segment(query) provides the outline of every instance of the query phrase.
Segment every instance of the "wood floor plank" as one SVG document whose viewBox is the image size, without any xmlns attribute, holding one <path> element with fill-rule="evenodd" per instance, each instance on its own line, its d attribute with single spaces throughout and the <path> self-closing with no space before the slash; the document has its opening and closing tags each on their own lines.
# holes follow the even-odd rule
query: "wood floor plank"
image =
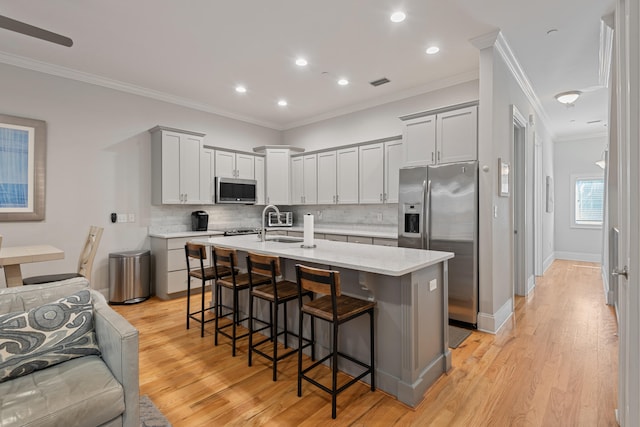
<svg viewBox="0 0 640 427">
<path fill-rule="evenodd" d="M 424 401 L 413 410 L 381 391 L 371 392 L 366 384 L 359 383 L 338 395 L 338 419 L 332 421 L 330 396 L 307 383 L 303 383 L 303 396 L 297 397 L 297 361 L 295 355 L 279 363 L 278 382 L 271 381 L 271 364 L 257 355 L 251 368 L 247 366 L 247 339 L 239 341 L 236 358 L 232 357 L 230 343 L 222 337 L 218 346 L 213 345 L 213 322 L 205 326 L 205 337 L 201 339 L 199 325 L 193 321 L 190 330 L 185 329 L 185 297 L 165 302 L 155 298 L 137 305 L 113 307 L 140 330 L 140 393 L 148 395 L 175 427 L 220 425 L 239 426 L 496 426 L 616 426 L 614 409 L 617 403 L 617 328 L 614 310 L 605 305 L 599 264 L 556 260 L 543 277 L 537 278 L 535 291 L 528 297 L 515 297 L 515 313 L 496 335 L 475 331 L 452 354 L 452 369 L 444 375 L 426 392 Z M 329 369 L 321 369 L 313 374 L 324 381 L 328 380 Z"/>
</svg>

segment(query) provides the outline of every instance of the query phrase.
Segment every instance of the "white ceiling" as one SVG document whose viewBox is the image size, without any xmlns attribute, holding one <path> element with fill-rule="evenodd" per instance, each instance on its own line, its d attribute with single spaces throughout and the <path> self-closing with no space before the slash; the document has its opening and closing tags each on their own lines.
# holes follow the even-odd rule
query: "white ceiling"
<svg viewBox="0 0 640 427">
<path fill-rule="evenodd" d="M 549 129 L 559 138 L 606 131 L 607 109 L 607 90 L 599 86 L 600 18 L 613 10 L 613 0 L 330 0 L 316 1 L 294 0 L 109 0 L 0 0 L 0 14 L 71 37 L 75 44 L 69 49 L 0 28 L 0 61 L 140 93 L 278 129 L 286 129 L 342 113 L 421 93 L 454 82 L 467 81 L 478 77 L 478 51 L 468 40 L 500 29 L 527 76 L 548 118 Z M 570 109 L 553 100 L 557 92 L 590 88 Z M 398 8 L 407 12 L 407 19 L 398 25 L 389 21 L 389 14 Z M 375 88 L 367 82 L 386 76 L 392 83 Z M 438 55 L 425 55 L 425 48 L 435 43 L 442 49 Z M 297 56 L 304 56 L 310 64 L 303 69 L 293 64 Z M 238 83 L 247 86 L 248 92 L 240 95 L 233 90 Z M 350 80 L 348 87 L 337 86 L 336 79 L 343 76 Z M 290 103 L 285 109 L 275 104 L 282 97 Z M 597 119 L 602 123 L 586 124 Z M 559 30 L 547 35 L 551 28 Z"/>
</svg>

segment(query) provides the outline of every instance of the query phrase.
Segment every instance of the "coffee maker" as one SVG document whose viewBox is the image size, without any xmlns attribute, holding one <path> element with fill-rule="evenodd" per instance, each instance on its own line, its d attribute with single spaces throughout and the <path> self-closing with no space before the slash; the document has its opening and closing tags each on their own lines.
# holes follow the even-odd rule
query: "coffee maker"
<svg viewBox="0 0 640 427">
<path fill-rule="evenodd" d="M 191 219 L 192 231 L 207 231 L 208 227 L 208 212 L 200 210 L 198 211 L 193 211 L 191 214 Z"/>
</svg>

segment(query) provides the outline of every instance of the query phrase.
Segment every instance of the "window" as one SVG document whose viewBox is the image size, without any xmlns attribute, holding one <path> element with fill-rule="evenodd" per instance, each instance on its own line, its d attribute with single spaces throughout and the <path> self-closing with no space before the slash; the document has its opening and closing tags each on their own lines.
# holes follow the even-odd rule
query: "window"
<svg viewBox="0 0 640 427">
<path fill-rule="evenodd" d="M 590 227 L 601 228 L 603 220 L 604 190 L 604 178 L 600 176 L 572 176 L 572 190 L 574 205 L 572 210 L 573 216 L 573 226 L 578 227 Z"/>
</svg>

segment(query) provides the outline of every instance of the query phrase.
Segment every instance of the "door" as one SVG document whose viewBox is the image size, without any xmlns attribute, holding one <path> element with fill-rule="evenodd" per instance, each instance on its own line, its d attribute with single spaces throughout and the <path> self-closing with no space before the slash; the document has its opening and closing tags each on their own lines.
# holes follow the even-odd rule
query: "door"
<svg viewBox="0 0 640 427">
<path fill-rule="evenodd" d="M 384 142 L 359 146 L 359 203 L 363 204 L 370 203 L 383 203 L 384 199 Z"/>
<path fill-rule="evenodd" d="M 640 351 L 640 289 L 638 270 L 640 263 L 640 225 L 639 198 L 640 178 L 638 165 L 640 161 L 640 124 L 637 119 L 640 115 L 640 33 L 640 7 L 637 1 L 618 0 L 615 17 L 616 37 L 615 37 L 617 61 L 616 66 L 617 107 L 618 163 L 618 226 L 620 230 L 618 249 L 619 255 L 616 265 L 611 266 L 613 272 L 624 271 L 624 266 L 628 267 L 628 275 L 618 275 L 619 337 L 619 402 L 618 413 L 621 426 L 636 426 L 640 425 Z"/>
<path fill-rule="evenodd" d="M 215 153 L 215 172 L 216 176 L 220 177 L 235 178 L 235 171 L 236 167 L 235 162 L 235 153 L 226 151 L 216 150 Z"/>
<path fill-rule="evenodd" d="M 435 155 L 436 147 L 436 116 L 432 115 L 411 120 L 406 122 L 404 132 L 404 157 L 405 165 L 417 166 L 422 165 L 430 165 L 436 163 Z"/>
<path fill-rule="evenodd" d="M 477 106 L 463 108 L 438 114 L 437 119 L 437 146 L 436 163 L 447 163 L 463 161 L 477 160 Z"/>
<path fill-rule="evenodd" d="M 202 149 L 202 138 L 190 135 L 182 135 L 180 139 L 180 190 L 183 195 L 183 202 L 187 204 L 204 204 L 200 197 L 200 153 Z M 209 202 L 206 199 L 204 203 Z"/>
<path fill-rule="evenodd" d="M 318 194 L 318 204 L 336 204 L 336 178 L 337 174 L 336 165 L 336 151 L 330 151 L 328 152 L 322 152 L 317 154 L 317 162 L 318 169 L 317 174 L 318 178 L 317 182 Z"/>
<path fill-rule="evenodd" d="M 513 179 L 512 192 L 513 207 L 512 214 L 513 231 L 514 289 L 514 294 L 526 296 L 528 292 L 527 279 L 527 244 L 530 243 L 527 238 L 530 234 L 526 228 L 532 226 L 525 220 L 532 216 L 533 211 L 531 207 L 527 206 L 527 193 L 526 178 L 527 174 L 526 163 L 526 120 L 516 107 L 512 105 L 512 126 L 513 162 L 512 175 Z"/>
<path fill-rule="evenodd" d="M 254 162 L 254 172 L 256 183 L 256 205 L 265 205 L 265 161 L 264 157 L 256 156 Z"/>
<path fill-rule="evenodd" d="M 203 203 L 210 204 L 215 203 L 215 186 L 214 182 L 215 174 L 215 150 L 208 148 L 203 148 L 201 152 L 200 161 L 200 166 L 201 170 L 200 177 L 200 198 Z"/>
<path fill-rule="evenodd" d="M 433 166 L 428 167 L 428 249 L 455 253 L 455 257 L 449 260 L 448 293 L 449 318 L 455 320 L 471 324 L 477 324 L 478 302 L 478 265 L 477 261 L 478 211 L 478 162 L 465 162 Z"/>
<path fill-rule="evenodd" d="M 291 157 L 291 203 L 295 205 L 296 204 L 303 204 L 304 188 L 304 156 L 297 156 L 295 157 Z"/>
<path fill-rule="evenodd" d="M 162 179 L 162 204 L 178 204 L 182 203 L 182 194 L 180 184 L 180 134 L 170 132 L 162 131 L 161 144 L 162 144 L 161 155 L 162 163 L 161 167 Z"/>
<path fill-rule="evenodd" d="M 338 204 L 356 204 L 359 202 L 358 187 L 359 172 L 358 163 L 358 147 L 342 149 L 336 151 L 337 165 L 337 177 L 336 175 L 337 193 L 336 198 Z"/>
<path fill-rule="evenodd" d="M 240 179 L 255 179 L 254 162 L 255 156 L 248 154 L 236 153 L 236 177 Z"/>
<path fill-rule="evenodd" d="M 403 144 L 402 140 L 385 142 L 384 165 L 384 172 L 385 190 L 384 199 L 385 203 L 398 203 L 399 175 L 399 170 L 403 161 Z"/>
<path fill-rule="evenodd" d="M 317 204 L 317 156 L 313 154 L 304 156 L 303 179 L 303 198 L 304 204 Z"/>
</svg>

